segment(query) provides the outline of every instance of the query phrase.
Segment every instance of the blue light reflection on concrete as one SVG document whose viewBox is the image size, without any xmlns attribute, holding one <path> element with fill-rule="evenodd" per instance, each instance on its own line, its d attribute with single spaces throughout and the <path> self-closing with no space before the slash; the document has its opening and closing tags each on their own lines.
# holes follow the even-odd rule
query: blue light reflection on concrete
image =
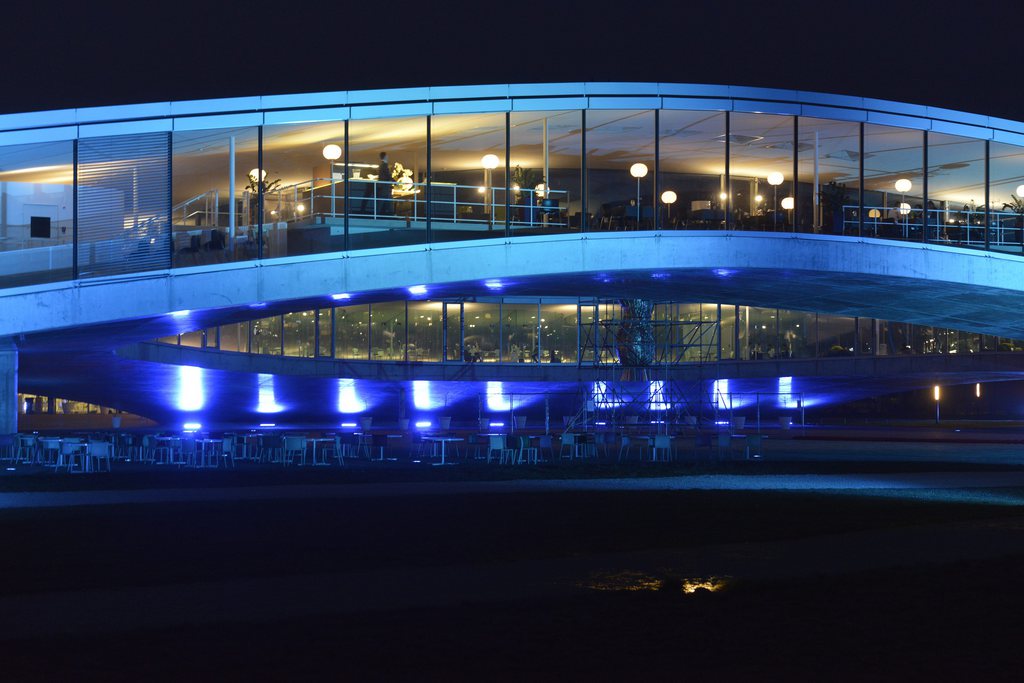
<svg viewBox="0 0 1024 683">
<path fill-rule="evenodd" d="M 355 379 L 342 378 L 338 380 L 337 409 L 340 413 L 347 414 L 364 412 L 367 408 L 367 404 L 362 400 L 357 392 Z"/>
<path fill-rule="evenodd" d="M 592 393 L 592 397 L 595 407 L 600 409 L 620 407 L 623 402 L 609 395 L 609 388 L 607 382 L 603 381 L 596 381 L 593 386 Z"/>
<path fill-rule="evenodd" d="M 793 394 L 793 378 L 791 377 L 780 377 L 778 380 L 778 406 L 785 408 L 796 408 L 798 403 L 797 398 Z"/>
<path fill-rule="evenodd" d="M 203 368 L 192 366 L 179 366 L 178 371 L 178 381 L 176 405 L 179 410 L 187 412 L 195 412 L 203 409 L 205 405 L 205 392 L 203 382 L 204 372 Z"/>
<path fill-rule="evenodd" d="M 418 410 L 423 410 L 427 411 L 435 409 L 437 407 L 433 402 L 431 398 L 431 382 L 427 380 L 413 380 L 413 401 L 414 407 Z"/>
<path fill-rule="evenodd" d="M 486 394 L 487 410 L 494 412 L 502 412 L 512 410 L 512 402 L 504 393 L 504 383 L 500 381 L 488 381 L 486 384 Z"/>
<path fill-rule="evenodd" d="M 260 373 L 257 379 L 258 384 L 256 413 L 265 414 L 279 413 L 284 411 L 286 407 L 277 403 L 275 392 L 275 379 L 273 375 Z"/>
</svg>

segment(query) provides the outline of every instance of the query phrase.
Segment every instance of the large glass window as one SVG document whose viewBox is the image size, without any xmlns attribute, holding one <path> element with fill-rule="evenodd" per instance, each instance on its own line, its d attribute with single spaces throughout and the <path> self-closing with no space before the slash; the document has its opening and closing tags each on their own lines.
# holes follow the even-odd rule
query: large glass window
<svg viewBox="0 0 1024 683">
<path fill-rule="evenodd" d="M 969 219 L 970 207 L 983 205 L 985 200 L 985 141 L 938 133 L 930 133 L 928 137 L 928 207 L 929 215 L 927 236 L 930 241 L 948 244 L 984 244 L 983 221 L 983 211 L 974 225 Z"/>
<path fill-rule="evenodd" d="M 344 122 L 338 121 L 312 124 L 265 126 L 263 138 L 263 168 L 265 172 L 264 229 L 267 239 L 266 257 L 337 251 L 344 250 Z"/>
<path fill-rule="evenodd" d="M 860 124 L 856 122 L 838 121 L 804 117 L 799 119 L 799 140 L 797 148 L 799 177 L 798 208 L 798 229 L 807 232 L 857 235 L 859 227 Z"/>
<path fill-rule="evenodd" d="M 317 354 L 321 357 L 331 357 L 333 352 L 332 349 L 332 329 L 333 325 L 332 314 L 332 309 L 327 308 L 323 309 L 319 309 L 317 316 L 318 343 L 317 348 Z"/>
<path fill-rule="evenodd" d="M 780 349 L 778 357 L 783 359 L 794 358 L 807 358 L 815 356 L 816 346 L 816 317 L 814 313 L 779 310 L 778 314 L 779 318 L 779 339 Z"/>
<path fill-rule="evenodd" d="M 73 145 L 69 141 L 0 147 L 0 286 L 7 287 L 68 279 L 72 277 L 73 205 Z"/>
<path fill-rule="evenodd" d="M 446 341 L 445 360 L 452 361 L 459 361 L 464 360 L 462 354 L 461 317 L 461 303 L 455 302 L 447 302 L 445 306 Z"/>
<path fill-rule="evenodd" d="M 519 304 L 515 303 L 504 303 L 502 307 L 503 324 L 502 328 L 504 340 L 502 352 L 502 360 L 506 362 L 539 362 L 540 350 L 538 344 L 538 307 L 536 303 Z"/>
<path fill-rule="evenodd" d="M 730 152 L 730 182 L 732 224 L 738 228 L 765 230 L 788 230 L 792 228 L 795 208 L 793 176 L 794 150 L 794 130 L 793 117 L 766 114 L 734 113 L 730 118 L 729 148 Z"/>
<path fill-rule="evenodd" d="M 281 346 L 282 338 L 281 328 L 282 320 L 281 316 L 274 316 L 252 321 L 251 329 L 250 348 L 252 353 L 271 355 L 281 355 L 282 350 Z"/>
<path fill-rule="evenodd" d="M 285 314 L 283 318 L 284 342 L 284 355 L 308 358 L 314 357 L 315 351 L 315 311 L 303 311 Z"/>
<path fill-rule="evenodd" d="M 749 346 L 749 359 L 754 360 L 776 359 L 779 353 L 778 342 L 778 322 L 776 309 L 752 307 L 745 307 L 747 311 L 747 332 L 746 336 Z"/>
<path fill-rule="evenodd" d="M 255 177 L 258 162 L 258 133 L 256 127 L 175 132 L 172 136 L 172 217 L 175 267 L 257 258 L 257 221 L 258 198 Z"/>
<path fill-rule="evenodd" d="M 669 227 L 696 227 L 700 228 L 723 227 L 725 218 L 720 196 L 724 192 L 725 176 L 725 148 L 723 141 L 725 133 L 725 113 L 664 110 L 660 114 L 660 196 L 657 200 L 661 217 L 661 225 Z"/>
<path fill-rule="evenodd" d="M 244 322 L 236 323 L 220 326 L 219 331 L 219 347 L 221 351 L 240 352 L 248 352 L 249 322 Z"/>
<path fill-rule="evenodd" d="M 731 305 L 720 305 L 720 323 L 721 357 L 723 360 L 730 359 L 735 359 L 736 346 L 735 342 L 736 328 L 736 316 L 737 306 Z"/>
<path fill-rule="evenodd" d="M 588 210 L 594 217 L 591 221 L 591 229 L 619 230 L 628 229 L 648 229 L 654 226 L 654 147 L 655 131 L 653 111 L 617 110 L 589 110 L 586 115 L 587 129 L 587 146 Z"/>
<path fill-rule="evenodd" d="M 392 361 L 406 361 L 405 349 L 406 343 L 406 306 L 405 301 L 372 304 L 370 309 L 371 331 L 371 360 Z"/>
<path fill-rule="evenodd" d="M 431 125 L 432 241 L 447 241 L 492 236 L 504 234 L 505 220 L 505 114 L 467 114 L 433 117 Z"/>
<path fill-rule="evenodd" d="M 990 202 L 991 214 L 990 247 L 996 250 L 1014 252 L 1024 251 L 1024 148 L 1003 143 L 991 142 L 990 147 Z M 969 205 L 970 212 L 964 212 L 968 221 L 976 224 L 979 220 L 978 205 Z"/>
<path fill-rule="evenodd" d="M 408 361 L 420 361 L 437 362 L 442 359 L 442 346 L 443 328 L 442 321 L 443 303 L 438 301 L 408 301 Z"/>
<path fill-rule="evenodd" d="M 334 308 L 335 328 L 335 357 L 341 359 L 352 359 L 367 360 L 369 352 L 369 305 L 355 305 Z"/>
<path fill-rule="evenodd" d="M 923 176 L 923 136 L 922 131 L 871 124 L 866 124 L 864 133 L 865 235 L 921 241 Z"/>
<path fill-rule="evenodd" d="M 515 112 L 510 115 L 510 180 L 512 212 L 510 218 L 511 228 L 514 234 L 528 234 L 538 232 L 562 232 L 570 228 L 580 229 L 582 207 L 580 186 L 582 137 L 581 130 L 581 112 L 577 111 L 557 112 Z"/>
<path fill-rule="evenodd" d="M 554 362 L 577 363 L 577 324 L 578 308 L 575 303 L 565 303 L 563 304 L 542 304 L 540 310 L 540 330 L 541 340 L 538 359 L 542 362 Z M 592 307 L 587 307 L 587 311 L 592 315 Z"/>
<path fill-rule="evenodd" d="M 463 305 L 465 321 L 465 335 L 464 339 L 466 360 L 470 362 L 495 362 L 499 361 L 500 336 L 499 305 L 495 303 L 474 303 L 468 302 Z"/>
<path fill-rule="evenodd" d="M 818 315 L 818 342 L 817 347 L 819 356 L 825 356 L 829 357 L 854 355 L 855 351 L 855 318 L 839 316 Z"/>
<path fill-rule="evenodd" d="M 349 125 L 349 175 L 350 249 L 359 249 L 425 242 L 427 153 L 426 121 L 424 117 L 352 120 Z"/>
</svg>

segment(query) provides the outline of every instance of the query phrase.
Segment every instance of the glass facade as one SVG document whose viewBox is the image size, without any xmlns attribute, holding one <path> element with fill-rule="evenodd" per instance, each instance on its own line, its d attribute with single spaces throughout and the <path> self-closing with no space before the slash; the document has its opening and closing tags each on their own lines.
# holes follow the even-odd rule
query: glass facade
<svg viewBox="0 0 1024 683">
<path fill-rule="evenodd" d="M 612 365 L 620 363 L 619 349 L 622 308 L 621 301 L 585 302 L 520 298 L 505 300 L 499 298 L 492 301 L 399 301 L 296 312 L 163 338 L 158 342 L 225 351 L 307 358 L 331 358 L 331 337 L 335 359 L 415 362 L 555 363 Z M 650 318 L 654 366 L 738 360 L 770 361 L 853 356 L 977 353 L 1010 350 L 1024 346 L 1020 341 L 936 327 L 798 311 L 705 303 L 660 302 L 655 304 Z"/>
<path fill-rule="evenodd" d="M 919 129 L 809 116 L 677 109 L 669 97 L 663 109 L 595 108 L 373 117 L 366 114 L 312 115 L 313 122 L 193 130 L 198 119 L 183 119 L 171 131 L 0 146 L 0 287 L 263 258 L 478 238 L 594 230 L 722 228 L 857 235 L 1024 252 L 1024 149 L 1008 134 L 995 141 L 930 130 L 927 118 L 907 123 Z"/>
</svg>

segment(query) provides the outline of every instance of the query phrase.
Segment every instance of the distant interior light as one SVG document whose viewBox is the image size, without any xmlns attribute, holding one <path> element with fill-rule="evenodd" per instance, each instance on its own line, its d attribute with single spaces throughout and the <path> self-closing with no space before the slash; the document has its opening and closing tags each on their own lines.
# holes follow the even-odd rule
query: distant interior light
<svg viewBox="0 0 1024 683">
<path fill-rule="evenodd" d="M 678 198 L 677 194 L 671 190 L 667 190 L 662 193 L 661 198 L 662 202 L 668 205 L 670 205 L 676 202 Z"/>
<path fill-rule="evenodd" d="M 322 153 L 324 158 L 330 161 L 334 161 L 338 159 L 342 156 L 342 148 L 336 144 L 329 144 L 323 147 Z"/>
<path fill-rule="evenodd" d="M 782 173 L 776 171 L 768 174 L 766 178 L 769 185 L 774 186 L 781 185 L 784 181 L 784 177 Z"/>
<path fill-rule="evenodd" d="M 248 175 L 251 179 L 255 181 L 258 176 L 261 180 L 265 180 L 268 171 L 254 168 L 249 171 Z"/>
<path fill-rule="evenodd" d="M 755 195 L 754 199 L 756 203 L 760 203 L 763 202 L 763 196 L 759 194 Z"/>
<path fill-rule="evenodd" d="M 905 193 L 909 192 L 912 188 L 912 184 L 910 180 L 905 178 L 901 178 L 895 182 L 894 186 L 897 191 L 901 193 Z"/>
<path fill-rule="evenodd" d="M 727 193 L 723 192 L 719 194 L 719 199 L 724 201 L 725 200 L 726 200 L 728 196 Z"/>
<path fill-rule="evenodd" d="M 785 210 L 793 210 L 795 202 L 793 197 L 786 197 L 781 200 L 781 207 Z"/>
<path fill-rule="evenodd" d="M 639 179 L 645 177 L 648 173 L 648 168 L 646 164 L 638 162 L 633 164 L 630 168 L 630 175 L 635 178 Z"/>
<path fill-rule="evenodd" d="M 489 170 L 493 169 L 497 167 L 500 161 L 499 157 L 494 154 L 487 154 L 482 157 L 481 162 L 482 167 Z"/>
<path fill-rule="evenodd" d="M 911 208 L 910 204 L 905 202 L 900 202 L 898 210 L 899 214 L 905 216 L 911 212 Z"/>
</svg>

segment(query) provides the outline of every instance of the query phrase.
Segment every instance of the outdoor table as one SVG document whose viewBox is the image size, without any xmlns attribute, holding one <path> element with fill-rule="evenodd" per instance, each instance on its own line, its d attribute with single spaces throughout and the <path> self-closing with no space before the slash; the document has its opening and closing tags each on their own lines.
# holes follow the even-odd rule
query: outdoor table
<svg viewBox="0 0 1024 683">
<path fill-rule="evenodd" d="M 157 450 L 166 449 L 166 460 L 162 464 L 174 464 L 175 460 L 175 451 L 180 449 L 181 438 L 173 436 L 154 436 L 153 438 L 158 444 Z"/>
<path fill-rule="evenodd" d="M 223 439 L 209 438 L 196 439 L 196 443 L 199 448 L 199 465 L 196 467 L 206 467 L 207 455 L 207 447 L 219 445 L 223 443 Z M 213 457 L 213 462 L 209 467 L 216 467 L 219 463 L 219 452 L 214 448 Z"/>
<path fill-rule="evenodd" d="M 321 465 L 329 465 L 325 456 L 322 460 L 322 462 L 317 462 L 317 445 L 325 443 L 334 443 L 334 438 L 320 437 L 309 437 L 306 439 L 307 445 L 311 446 L 312 454 L 312 466 Z M 321 448 L 321 455 L 323 451 L 323 448 Z M 303 465 L 305 464 L 303 459 Z"/>
<path fill-rule="evenodd" d="M 446 455 L 446 443 L 451 442 L 461 442 L 465 440 L 463 437 L 440 436 L 428 436 L 423 439 L 442 444 L 441 445 L 441 463 L 433 463 L 436 465 L 455 464 L 453 463 L 446 463 L 445 459 Z"/>
</svg>

